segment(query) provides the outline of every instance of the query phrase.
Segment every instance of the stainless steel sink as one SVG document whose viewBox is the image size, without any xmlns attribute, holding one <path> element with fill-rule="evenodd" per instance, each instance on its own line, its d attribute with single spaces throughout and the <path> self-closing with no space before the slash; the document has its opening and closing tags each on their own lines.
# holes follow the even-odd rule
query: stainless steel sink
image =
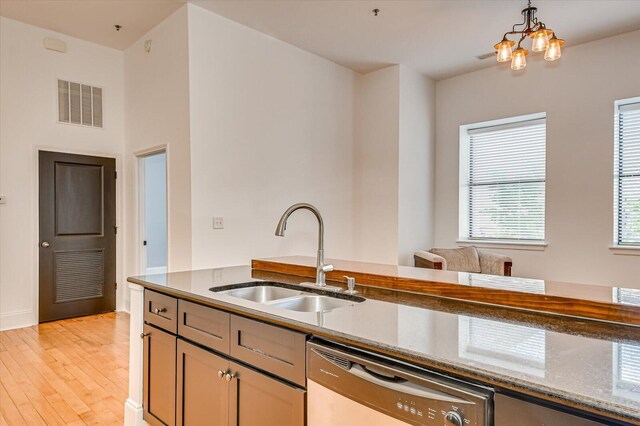
<svg viewBox="0 0 640 426">
<path fill-rule="evenodd" d="M 257 286 L 253 287 L 248 287 L 228 290 L 219 292 L 219 294 L 223 294 L 251 301 L 262 303 L 274 300 L 284 299 L 290 297 L 303 295 L 305 292 L 297 290 L 286 288 L 270 286 Z"/>
<path fill-rule="evenodd" d="M 274 302 L 269 304 L 271 306 L 294 311 L 305 312 L 322 312 L 353 305 L 357 302 L 332 297 L 319 295 L 305 295 L 303 296 L 295 297 L 288 299 Z"/>
<path fill-rule="evenodd" d="M 299 312 L 324 312 L 353 305 L 365 301 L 362 297 L 350 295 L 340 295 L 320 289 L 300 289 L 299 286 L 272 282 L 251 282 L 211 288 L 210 290 L 219 294 L 234 297 L 248 301 L 255 302 L 268 306 Z"/>
</svg>

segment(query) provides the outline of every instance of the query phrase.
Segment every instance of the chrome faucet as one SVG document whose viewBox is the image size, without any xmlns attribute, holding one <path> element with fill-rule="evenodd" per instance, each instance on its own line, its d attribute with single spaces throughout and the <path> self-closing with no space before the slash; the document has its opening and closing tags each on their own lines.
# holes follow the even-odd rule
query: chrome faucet
<svg viewBox="0 0 640 426">
<path fill-rule="evenodd" d="M 330 272 L 333 271 L 333 265 L 324 263 L 324 225 L 322 217 L 317 208 L 310 204 L 306 203 L 297 203 L 288 208 L 283 214 L 278 223 L 275 233 L 276 236 L 284 237 L 287 221 L 290 215 L 297 210 L 304 209 L 311 211 L 316 217 L 319 223 L 319 235 L 317 257 L 316 286 L 327 287 L 326 282 L 326 272 Z"/>
</svg>

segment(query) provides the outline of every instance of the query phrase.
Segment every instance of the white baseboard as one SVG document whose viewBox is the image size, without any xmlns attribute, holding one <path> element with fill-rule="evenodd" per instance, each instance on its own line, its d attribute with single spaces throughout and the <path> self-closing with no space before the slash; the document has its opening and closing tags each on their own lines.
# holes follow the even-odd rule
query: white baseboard
<svg viewBox="0 0 640 426">
<path fill-rule="evenodd" d="M 2 331 L 32 326 L 37 324 L 37 322 L 34 318 L 33 311 L 31 310 L 21 310 L 12 312 L 0 313 L 0 331 Z"/>
<path fill-rule="evenodd" d="M 130 399 L 128 399 L 126 401 L 124 405 L 124 426 L 136 426 L 149 425 L 143 418 L 143 407 Z"/>
</svg>

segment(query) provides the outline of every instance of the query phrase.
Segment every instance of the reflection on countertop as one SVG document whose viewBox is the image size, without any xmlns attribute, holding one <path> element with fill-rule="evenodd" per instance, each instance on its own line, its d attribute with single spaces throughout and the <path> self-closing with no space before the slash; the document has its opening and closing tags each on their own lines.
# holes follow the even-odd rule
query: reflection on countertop
<svg viewBox="0 0 640 426">
<path fill-rule="evenodd" d="M 358 286 L 367 301 L 320 314 L 289 311 L 212 292 L 211 287 L 251 281 L 274 279 L 274 274 L 255 274 L 249 266 L 234 267 L 133 277 L 130 281 L 141 285 L 244 314 L 307 331 L 322 337 L 335 339 L 388 353 L 432 367 L 485 381 L 491 384 L 527 393 L 640 423 L 640 328 L 553 317 L 491 307 L 487 309 L 462 302 L 444 301 L 428 296 Z M 276 281 L 286 282 L 287 275 L 276 275 Z M 290 282 L 302 279 L 288 276 Z M 574 331 L 571 326 L 573 322 L 577 325 Z M 529 317 L 539 319 L 530 322 Z"/>
</svg>

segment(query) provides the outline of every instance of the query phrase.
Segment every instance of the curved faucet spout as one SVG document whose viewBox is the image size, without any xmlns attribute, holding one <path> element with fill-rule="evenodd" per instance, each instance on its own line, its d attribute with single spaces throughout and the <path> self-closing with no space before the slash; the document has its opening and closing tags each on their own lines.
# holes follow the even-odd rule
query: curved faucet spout
<svg viewBox="0 0 640 426">
<path fill-rule="evenodd" d="M 298 203 L 289 207 L 282 215 L 277 225 L 275 233 L 276 236 L 284 237 L 287 221 L 291 214 L 297 210 L 304 209 L 311 211 L 317 218 L 319 225 L 318 249 L 317 258 L 317 265 L 316 284 L 320 286 L 325 286 L 326 282 L 325 273 L 333 270 L 333 266 L 324 263 L 324 225 L 322 217 L 318 209 L 312 205 L 307 203 Z"/>
</svg>

